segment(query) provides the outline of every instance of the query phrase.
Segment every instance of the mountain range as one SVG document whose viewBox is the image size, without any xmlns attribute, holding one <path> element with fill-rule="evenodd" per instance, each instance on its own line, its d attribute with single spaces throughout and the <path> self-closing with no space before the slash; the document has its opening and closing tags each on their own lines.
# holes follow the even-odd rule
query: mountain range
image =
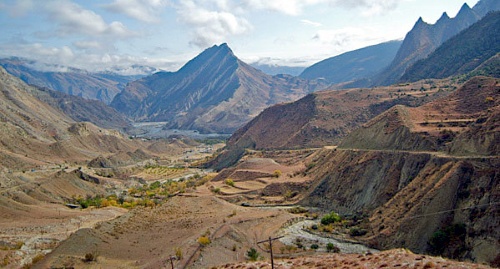
<svg viewBox="0 0 500 269">
<path fill-rule="evenodd" d="M 113 72 L 106 72 L 94 73 L 79 69 L 65 67 L 53 66 L 48 67 L 54 71 L 42 71 L 35 67 L 39 63 L 25 59 L 14 57 L 8 58 L 0 59 L 0 65 L 11 74 L 22 79 L 26 83 L 55 90 L 61 92 L 89 99 L 100 100 L 108 105 L 116 95 L 123 90 L 128 82 L 137 80 L 145 75 L 123 75 Z M 140 68 L 146 74 L 150 74 L 156 70 L 146 67 L 137 67 L 134 68 Z"/>
<path fill-rule="evenodd" d="M 426 58 L 418 61 L 407 69 L 405 73 L 399 81 L 415 81 L 427 78 L 442 78 L 466 74 L 498 54 L 500 50 L 500 34 L 498 30 L 500 27 L 500 11 L 496 11 L 488 14 L 478 22 L 445 42 Z"/>
<path fill-rule="evenodd" d="M 389 65 L 395 56 L 403 41 L 391 41 L 389 42 L 383 43 L 348 52 L 340 55 L 323 60 L 305 69 L 299 76 L 306 79 L 324 79 L 332 84 L 354 81 L 373 76 L 381 71 L 385 67 Z"/>
<path fill-rule="evenodd" d="M 287 75 L 270 76 L 254 68 L 238 59 L 233 53 L 226 43 L 206 49 L 176 72 L 160 72 L 148 77 L 132 82 L 112 100 L 111 106 L 137 121 L 168 121 L 166 128 L 181 129 L 195 129 L 203 132 L 230 133 L 253 118 L 265 108 L 273 104 L 295 100 L 313 91 L 323 88 L 325 84 L 321 82 L 309 81 Z"/>
<path fill-rule="evenodd" d="M 391 48 L 390 43 L 376 45 L 330 58 L 317 63 L 309 67 L 300 76 L 311 79 L 324 78 L 338 84 L 337 88 L 346 88 L 367 87 L 393 84 L 398 82 L 408 68 L 416 62 L 427 57 L 446 41 L 478 21 L 489 12 L 500 10 L 500 4 L 494 0 L 480 0 L 472 9 L 465 3 L 455 17 L 451 19 L 445 11 L 435 24 L 429 24 L 419 18 L 412 29 L 408 32 L 401 44 L 397 46 L 394 42 Z M 356 65 L 356 59 L 360 59 Z M 365 62 L 361 60 L 372 60 Z"/>
<path fill-rule="evenodd" d="M 160 72 L 144 77 L 118 75 L 114 73 L 92 73 L 75 69 L 58 72 L 39 71 L 33 68 L 36 63 L 17 58 L 2 59 L 0 63 L 7 71 L 28 83 L 76 96 L 103 101 L 133 121 L 157 121 L 166 122 L 165 129 L 189 129 L 209 133 L 231 133 L 248 122 L 266 108 L 274 104 L 295 101 L 309 93 L 324 89 L 329 84 L 336 84 L 332 89 L 357 87 L 371 85 L 386 85 L 399 81 L 404 71 L 409 70 L 402 81 L 433 77 L 437 78 L 465 73 L 479 66 L 483 69 L 476 74 L 495 73 L 498 58 L 493 54 L 497 49 L 497 25 L 490 23 L 488 28 L 480 25 L 453 38 L 458 33 L 476 22 L 489 11 L 500 8 L 497 1 L 481 0 L 472 9 L 465 3 L 455 18 L 450 18 L 445 12 L 434 25 L 426 23 L 420 18 L 403 41 L 393 41 L 364 48 L 324 60 L 304 70 L 298 78 L 288 75 L 269 75 L 245 63 L 236 57 L 227 44 L 208 48 L 175 72 Z M 124 126 L 124 117 L 104 109 L 88 109 L 73 113 L 75 119 L 90 120 L 95 123 L 113 114 L 113 118 L 121 122 L 112 126 Z M 409 66 L 431 54 L 428 61 L 419 61 L 414 69 Z M 453 71 L 450 62 L 459 65 L 461 69 Z M 427 72 L 428 68 L 442 72 L 434 75 Z M 99 111 L 107 111 L 101 116 L 89 117 Z M 447 46 L 432 54 L 442 43 Z M 476 47 L 468 46 L 472 38 Z M 481 33 L 490 32 L 493 34 L 477 36 Z M 65 106 L 66 112 L 70 113 L 71 107 Z M 461 61 L 454 61 L 454 57 L 459 57 Z M 436 60 L 445 65 L 439 67 Z M 466 56 L 457 56 L 459 51 Z M 84 116 L 83 111 L 92 112 Z M 154 71 L 146 68 L 145 73 Z M 464 45 L 470 49 L 464 51 Z M 461 63 L 468 59 L 468 63 Z"/>
<path fill-rule="evenodd" d="M 0 267 L 18 268 L 32 261 L 34 268 L 103 267 L 127 266 L 145 268 L 162 268 L 175 252 L 177 267 L 226 268 L 228 262 L 244 260 L 259 238 L 269 238 L 297 230 L 299 234 L 288 241 L 276 241 L 275 250 L 281 249 L 284 255 L 309 257 L 313 251 L 328 251 L 332 237 L 342 237 L 342 244 L 356 242 L 377 250 L 397 248 L 419 268 L 444 267 L 442 257 L 430 262 L 422 253 L 500 266 L 500 210 L 500 86 L 498 40 L 499 12 L 486 12 L 499 5 L 499 1 L 481 0 L 472 10 L 465 4 L 453 20 L 444 14 L 435 25 L 426 24 L 421 18 L 403 42 L 394 41 L 344 54 L 322 62 L 302 72 L 313 80 L 283 74 L 271 76 L 239 60 L 226 44 L 210 47 L 175 72 L 161 72 L 135 79 L 106 74 L 94 74 L 73 70 L 64 73 L 35 71 L 23 65 L 20 59 L 3 60 L 6 68 L 0 67 L 0 210 L 1 219 Z M 170 139 L 133 139 L 116 130 L 126 130 L 132 121 L 166 122 L 164 128 L 193 129 L 208 133 L 233 133 L 219 152 L 210 140 L 202 146 L 179 135 Z M 342 265 L 355 267 L 370 260 L 394 259 L 399 267 L 410 266 L 384 252 L 375 255 L 367 252 L 358 254 L 326 254 L 313 256 L 338 264 L 339 255 L 349 255 L 355 260 Z M 328 83 L 388 83 L 399 82 L 390 86 L 338 90 L 339 86 Z M 64 207 L 90 199 L 99 201 L 93 208 L 77 210 Z M 325 225 L 316 216 L 325 212 L 342 219 L 341 223 Z M 45 86 L 28 85 L 24 79 L 37 83 L 62 86 L 55 91 Z M 307 260 L 301 266 L 309 268 L 319 264 Z M 462 268 L 486 266 L 461 263 Z M 367 78 L 381 71 L 378 81 Z M 95 218 L 107 211 L 109 218 Z M 214 170 L 199 170 L 200 165 Z M 283 211 L 283 205 L 295 207 Z"/>
<path fill-rule="evenodd" d="M 372 81 L 372 85 L 388 85 L 397 82 L 404 73 L 406 69 L 417 61 L 425 58 L 446 41 L 452 37 L 481 19 L 487 12 L 500 10 L 499 1 L 491 0 L 481 0 L 471 9 L 465 2 L 456 16 L 457 17 L 451 18 L 445 12 L 435 24 L 431 24 L 425 23 L 420 17 L 413 28 L 406 36 L 396 56 L 389 66 L 379 74 L 374 77 Z"/>
</svg>

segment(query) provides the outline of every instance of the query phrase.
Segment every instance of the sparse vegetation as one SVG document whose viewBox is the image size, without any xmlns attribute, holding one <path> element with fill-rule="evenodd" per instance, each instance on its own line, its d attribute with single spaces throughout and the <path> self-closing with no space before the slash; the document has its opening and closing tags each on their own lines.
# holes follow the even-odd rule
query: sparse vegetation
<svg viewBox="0 0 500 269">
<path fill-rule="evenodd" d="M 273 177 L 276 177 L 277 178 L 281 177 L 282 173 L 280 170 L 275 170 L 273 173 Z"/>
<path fill-rule="evenodd" d="M 225 180 L 224 183 L 229 186 L 234 187 L 235 187 L 235 183 L 234 180 L 233 180 L 229 178 Z"/>
<path fill-rule="evenodd" d="M 299 206 L 295 206 L 295 207 L 288 209 L 288 213 L 289 212 L 293 214 L 302 214 L 307 212 L 309 211 L 305 208 Z"/>
<path fill-rule="evenodd" d="M 86 253 L 84 259 L 85 262 L 93 262 L 97 260 L 97 257 L 96 253 Z"/>
<path fill-rule="evenodd" d="M 183 257 L 183 253 L 182 248 L 178 247 L 175 247 L 174 249 L 175 253 L 175 257 L 179 260 L 181 260 Z"/>
<path fill-rule="evenodd" d="M 437 231 L 431 236 L 428 242 L 430 248 L 430 252 L 435 255 L 444 255 L 451 258 L 455 258 L 459 257 L 459 254 L 466 250 L 465 246 L 466 228 L 464 224 L 453 224 Z"/>
<path fill-rule="evenodd" d="M 260 253 L 254 248 L 250 248 L 247 252 L 246 254 L 249 261 L 257 261 L 259 259 L 260 255 Z"/>
<path fill-rule="evenodd" d="M 333 212 L 330 213 L 322 217 L 321 222 L 321 224 L 326 225 L 333 224 L 331 223 L 341 222 L 342 220 L 342 219 L 337 213 Z"/>
<path fill-rule="evenodd" d="M 202 236 L 200 237 L 199 237 L 197 241 L 198 241 L 198 243 L 202 246 L 206 246 L 210 244 L 211 242 L 210 238 L 207 236 Z"/>
<path fill-rule="evenodd" d="M 328 252 L 339 253 L 340 251 L 340 249 L 332 243 L 328 243 L 326 246 L 327 253 Z"/>
<path fill-rule="evenodd" d="M 366 234 L 367 234 L 367 230 L 357 227 L 352 227 L 351 229 L 350 227 L 349 234 L 352 236 L 362 236 Z"/>
</svg>

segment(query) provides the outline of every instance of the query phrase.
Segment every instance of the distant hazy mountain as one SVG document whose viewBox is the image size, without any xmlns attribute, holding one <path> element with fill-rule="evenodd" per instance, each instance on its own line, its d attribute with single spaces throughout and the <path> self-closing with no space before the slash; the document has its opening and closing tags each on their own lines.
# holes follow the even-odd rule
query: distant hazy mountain
<svg viewBox="0 0 500 269">
<path fill-rule="evenodd" d="M 323 60 L 305 69 L 299 76 L 306 79 L 324 79 L 330 83 L 339 83 L 352 81 L 370 77 L 379 72 L 384 68 L 388 66 L 394 58 L 398 50 L 402 43 L 402 41 L 392 41 L 383 43 L 348 52 L 340 55 Z"/>
<path fill-rule="evenodd" d="M 250 64 L 250 65 L 255 68 L 260 70 L 269 75 L 288 74 L 288 75 L 297 76 L 306 68 L 304 67 L 284 66 L 279 65 L 267 64 L 257 62 Z"/>
<path fill-rule="evenodd" d="M 126 130 L 132 126 L 126 117 L 111 107 L 99 101 L 87 99 L 77 96 L 75 96 L 45 88 L 38 88 L 38 91 L 33 91 L 32 95 L 36 97 L 42 101 L 59 110 L 76 122 L 90 122 L 102 128 L 122 130 Z"/>
<path fill-rule="evenodd" d="M 296 100 L 321 87 L 319 83 L 314 83 L 288 75 L 270 76 L 252 67 L 238 59 L 226 44 L 207 49 L 189 62 L 176 72 L 160 72 L 129 84 L 124 91 L 116 96 L 110 105 L 138 121 L 168 121 L 167 128 L 190 129 L 208 132 L 230 133 L 261 112 L 265 108 L 276 103 Z"/>
<path fill-rule="evenodd" d="M 466 4 L 464 4 L 455 18 L 450 19 L 445 12 L 441 17 L 434 25 L 425 23 L 420 17 L 412 29 L 406 36 L 400 48 L 391 64 L 373 79 L 373 85 L 388 85 L 397 82 L 408 67 L 417 61 L 426 57 L 442 44 L 442 43 L 479 20 L 481 16 Z"/>
<path fill-rule="evenodd" d="M 0 66 L 4 67 L 10 74 L 20 78 L 25 82 L 29 84 L 41 87 L 46 87 L 54 90 L 89 99 L 99 100 L 109 104 L 116 94 L 122 91 L 127 83 L 140 78 L 145 75 L 120 75 L 114 72 L 93 73 L 78 69 L 62 67 L 63 71 L 40 71 L 33 66 L 39 63 L 29 60 L 17 58 L 9 58 L 5 59 L 0 59 Z M 139 68 L 148 75 L 155 70 L 148 67 L 141 67 L 137 66 L 133 68 Z M 116 70 L 117 72 L 126 73 L 126 70 Z"/>
<path fill-rule="evenodd" d="M 464 74 L 473 70 L 500 52 L 500 12 L 492 12 L 487 15 L 481 20 L 447 41 L 432 53 L 425 59 L 419 61 L 407 69 L 406 73 L 402 76 L 401 81 L 415 81 L 427 78 L 443 78 L 451 76 Z"/>
</svg>

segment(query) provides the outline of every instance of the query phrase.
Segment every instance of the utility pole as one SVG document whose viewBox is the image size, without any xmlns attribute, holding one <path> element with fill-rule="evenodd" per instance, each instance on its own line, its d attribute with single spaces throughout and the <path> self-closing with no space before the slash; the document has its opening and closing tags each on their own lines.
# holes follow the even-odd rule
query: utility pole
<svg viewBox="0 0 500 269">
<path fill-rule="evenodd" d="M 173 261 L 177 259 L 177 257 L 175 256 L 170 256 L 169 259 L 171 264 L 171 268 L 174 269 L 174 265 Z"/>
<path fill-rule="evenodd" d="M 273 256 L 272 241 L 282 238 L 283 236 L 278 237 L 274 238 L 271 238 L 271 236 L 266 240 L 265 240 L 257 242 L 257 244 L 264 243 L 264 242 L 268 242 L 269 244 L 271 260 L 271 263 L 272 269 L 274 269 L 274 261 Z"/>
</svg>

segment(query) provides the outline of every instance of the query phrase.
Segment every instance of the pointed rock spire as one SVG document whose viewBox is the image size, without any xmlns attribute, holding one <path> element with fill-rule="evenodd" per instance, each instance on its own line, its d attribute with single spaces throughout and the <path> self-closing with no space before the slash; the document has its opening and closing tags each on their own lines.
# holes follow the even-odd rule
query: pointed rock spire
<svg viewBox="0 0 500 269">
<path fill-rule="evenodd" d="M 439 20 L 438 21 L 438 22 L 443 20 L 447 20 L 450 19 L 450 18 L 447 13 L 448 12 L 443 12 L 443 13 Z"/>
<path fill-rule="evenodd" d="M 472 10 L 468 4 L 466 3 L 464 3 L 458 13 L 456 17 L 456 18 L 458 17 L 462 17 L 467 15 L 471 13 L 472 11 Z"/>
</svg>

